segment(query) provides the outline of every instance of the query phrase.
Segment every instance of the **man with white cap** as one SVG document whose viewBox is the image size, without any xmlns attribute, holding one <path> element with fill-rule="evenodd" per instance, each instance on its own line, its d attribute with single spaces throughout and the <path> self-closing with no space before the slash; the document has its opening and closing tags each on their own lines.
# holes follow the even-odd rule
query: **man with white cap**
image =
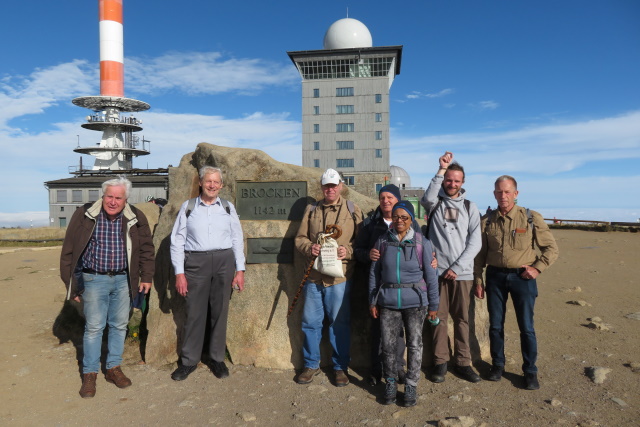
<svg viewBox="0 0 640 427">
<path fill-rule="evenodd" d="M 341 197 L 343 181 L 338 172 L 328 168 L 321 177 L 322 200 L 307 206 L 295 239 L 295 247 L 308 259 L 308 263 L 320 254 L 321 245 L 317 243 L 318 233 L 324 233 L 326 226 L 335 224 L 341 227 L 342 235 L 336 239 L 339 246 L 337 250 L 338 259 L 342 261 L 343 277 L 339 278 L 326 275 L 312 269 L 304 285 L 304 305 L 302 317 L 302 329 L 304 336 L 303 351 L 304 369 L 295 381 L 300 384 L 309 384 L 319 372 L 320 362 L 320 343 L 322 335 L 323 321 L 327 317 L 329 329 L 329 337 L 333 350 L 332 361 L 335 374 L 335 385 L 339 387 L 349 385 L 347 373 L 350 356 L 350 306 L 351 278 L 355 269 L 355 258 L 353 254 L 353 245 L 357 230 L 363 219 L 362 210 L 352 202 Z"/>
</svg>

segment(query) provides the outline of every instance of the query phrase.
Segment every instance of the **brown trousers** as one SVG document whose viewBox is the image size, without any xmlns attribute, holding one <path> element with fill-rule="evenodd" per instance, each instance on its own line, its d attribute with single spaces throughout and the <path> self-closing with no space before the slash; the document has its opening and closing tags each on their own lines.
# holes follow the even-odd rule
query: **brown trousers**
<svg viewBox="0 0 640 427">
<path fill-rule="evenodd" d="M 459 366 L 471 366 L 471 358 L 469 340 L 469 307 L 473 283 L 473 280 L 446 280 L 439 277 L 440 301 L 438 315 L 441 321 L 439 325 L 432 328 L 433 332 L 434 364 L 441 364 L 449 361 L 450 355 L 448 333 L 448 319 L 450 314 L 453 321 L 454 327 L 454 351 L 453 355 L 455 364 Z"/>
</svg>

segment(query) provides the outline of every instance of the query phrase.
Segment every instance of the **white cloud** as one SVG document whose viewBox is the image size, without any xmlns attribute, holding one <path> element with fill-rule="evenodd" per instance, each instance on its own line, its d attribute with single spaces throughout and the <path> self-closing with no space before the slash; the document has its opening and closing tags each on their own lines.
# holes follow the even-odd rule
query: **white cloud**
<svg viewBox="0 0 640 427">
<path fill-rule="evenodd" d="M 440 98 L 452 94 L 456 91 L 450 88 L 446 88 L 434 93 L 425 93 L 418 91 L 413 91 L 405 96 L 407 99 L 430 98 Z"/>
<path fill-rule="evenodd" d="M 481 111 L 486 110 L 494 110 L 499 107 L 499 103 L 496 102 L 492 100 L 488 100 L 486 101 L 481 101 L 477 103 L 472 104 L 468 104 L 473 108 Z"/>
<path fill-rule="evenodd" d="M 300 76 L 289 63 L 277 63 L 259 59 L 243 58 L 224 58 L 220 52 L 174 52 L 154 58 L 128 58 L 125 63 L 127 85 L 138 93 L 152 93 L 156 95 L 160 92 L 177 90 L 190 95 L 207 95 L 234 91 L 246 95 L 251 95 L 270 86 L 286 86 L 299 84 Z"/>
<path fill-rule="evenodd" d="M 437 162 L 437 158 L 446 150 L 460 153 L 460 163 L 472 165 L 475 173 L 510 174 L 524 173 L 538 175 L 552 175 L 577 169 L 589 162 L 614 161 L 640 157 L 640 111 L 635 111 L 620 116 L 579 122 L 527 127 L 519 130 L 503 131 L 489 131 L 481 133 L 466 133 L 430 136 L 419 138 L 405 138 L 401 135 L 392 135 L 392 153 L 394 162 L 402 167 L 414 165 L 414 172 L 420 172 L 424 164 Z"/>
<path fill-rule="evenodd" d="M 0 129 L 7 129 L 7 122 L 12 119 L 26 115 L 43 113 L 46 109 L 60 102 L 68 102 L 70 98 L 91 93 L 95 87 L 91 82 L 97 82 L 97 74 L 92 73 L 87 65 L 86 61 L 76 60 L 75 61 L 35 71 L 28 76 L 5 77 L 0 87 Z M 12 132 L 18 132 L 14 128 Z"/>
</svg>

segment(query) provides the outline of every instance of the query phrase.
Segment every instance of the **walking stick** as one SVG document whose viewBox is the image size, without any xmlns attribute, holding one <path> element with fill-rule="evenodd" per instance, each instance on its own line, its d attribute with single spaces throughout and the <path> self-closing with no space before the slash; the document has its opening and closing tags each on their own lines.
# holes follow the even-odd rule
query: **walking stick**
<svg viewBox="0 0 640 427">
<path fill-rule="evenodd" d="M 293 311 L 299 297 L 301 293 L 305 283 L 312 269 L 317 256 L 312 256 L 310 263 L 303 277 L 296 294 L 294 297 L 290 307 L 286 316 L 289 317 Z M 333 224 L 331 225 L 326 225 L 324 237 L 329 237 L 337 239 L 341 236 L 342 232 L 341 227 L 337 225 Z"/>
</svg>

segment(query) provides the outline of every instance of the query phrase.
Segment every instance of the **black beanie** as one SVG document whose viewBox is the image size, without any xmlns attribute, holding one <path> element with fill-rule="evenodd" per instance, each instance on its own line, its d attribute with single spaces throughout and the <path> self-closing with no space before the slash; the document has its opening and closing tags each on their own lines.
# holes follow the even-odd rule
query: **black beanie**
<svg viewBox="0 0 640 427">
<path fill-rule="evenodd" d="M 388 185 L 382 187 L 379 191 L 379 195 L 384 192 L 387 192 L 393 194 L 396 198 L 397 200 L 401 200 L 400 190 L 396 185 L 392 184 L 388 184 Z"/>
<path fill-rule="evenodd" d="M 402 209 L 406 211 L 410 215 L 412 220 L 415 220 L 415 215 L 414 208 L 411 202 L 405 200 L 401 200 L 393 206 L 392 210 L 392 214 L 397 209 Z"/>
</svg>

